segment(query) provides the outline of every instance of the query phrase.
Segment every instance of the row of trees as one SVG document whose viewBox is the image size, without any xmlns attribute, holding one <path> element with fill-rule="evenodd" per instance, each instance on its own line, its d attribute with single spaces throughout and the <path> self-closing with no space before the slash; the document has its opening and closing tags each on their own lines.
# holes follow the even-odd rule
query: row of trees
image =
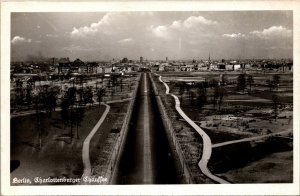
<svg viewBox="0 0 300 196">
<path fill-rule="evenodd" d="M 85 110 L 85 106 L 88 104 L 93 104 L 94 100 L 93 99 L 93 93 L 92 89 L 88 87 L 84 88 L 82 87 L 78 89 L 74 87 L 70 87 L 63 96 L 61 104 L 61 118 L 64 124 L 64 127 L 69 126 L 70 128 L 70 137 L 72 142 L 73 134 L 73 129 L 75 125 L 76 127 L 76 138 L 79 139 L 78 127 L 79 127 L 84 117 Z M 99 106 L 102 101 L 105 94 L 105 89 L 103 88 L 98 88 L 96 93 L 97 97 L 97 101 L 99 102 Z"/>
<path fill-rule="evenodd" d="M 221 75 L 219 81 L 214 79 L 193 85 L 189 85 L 185 83 L 176 83 L 174 86 L 178 88 L 181 104 L 183 101 L 183 94 L 187 91 L 191 106 L 195 104 L 195 96 L 196 98 L 196 104 L 201 108 L 208 102 L 212 103 L 214 108 L 220 111 L 225 97 L 227 96 L 227 90 L 225 86 L 229 83 L 227 79 L 226 75 Z M 252 87 L 254 83 L 254 79 L 252 75 L 247 74 L 243 73 L 237 77 L 236 89 L 244 91 L 248 84 L 250 92 L 252 91 Z M 280 76 L 274 75 L 272 80 L 270 80 L 273 86 L 279 86 Z M 209 101 L 207 93 L 207 88 L 213 88 L 213 92 Z M 278 97 L 273 97 L 272 99 L 276 108 L 278 104 Z M 196 91 L 192 90 L 196 88 Z M 275 111 L 275 116 L 277 113 Z"/>
<path fill-rule="evenodd" d="M 60 105 L 61 109 L 61 120 L 65 128 L 70 127 L 70 144 L 75 135 L 73 133 L 76 126 L 76 138 L 79 139 L 79 134 L 78 130 L 85 115 L 85 105 L 93 103 L 93 94 L 92 89 L 88 87 L 84 88 L 82 87 L 78 89 L 74 87 L 69 87 L 62 97 Z M 53 90 L 55 88 L 51 88 L 48 86 L 43 86 L 42 90 L 38 94 L 37 96 L 33 96 L 34 107 L 36 115 L 36 124 L 40 150 L 42 147 L 42 137 L 44 133 L 44 127 L 41 126 L 41 122 L 44 117 L 43 116 L 47 114 L 51 116 L 52 111 L 54 111 L 57 106 L 57 98 L 58 92 Z M 99 102 L 101 102 L 105 93 L 105 89 L 100 87 L 97 91 L 97 98 Z"/>
<path fill-rule="evenodd" d="M 79 77 L 77 81 L 79 82 L 79 86 L 75 87 L 75 80 L 70 81 L 73 82 L 73 86 L 69 87 L 62 96 L 60 104 L 61 110 L 61 120 L 65 129 L 69 127 L 69 131 L 70 143 L 75 136 L 78 140 L 80 135 L 78 130 L 85 115 L 85 106 L 93 104 L 94 100 L 94 96 L 95 94 L 100 107 L 100 105 L 106 93 L 106 88 L 103 87 L 103 77 L 101 82 L 102 84 L 100 88 L 96 86 L 96 92 L 90 87 L 83 87 L 84 78 Z M 42 139 L 45 134 L 45 127 L 42 126 L 42 121 L 46 118 L 45 114 L 51 116 L 52 112 L 57 107 L 58 95 L 61 91 L 60 87 L 56 86 L 42 85 L 35 87 L 33 83 L 29 80 L 25 83 L 20 80 L 16 80 L 15 95 L 14 104 L 22 106 L 26 105 L 30 108 L 35 109 L 36 124 L 36 128 L 38 136 L 39 144 L 39 148 L 42 149 Z M 123 78 L 116 75 L 112 75 L 108 81 L 109 82 L 108 86 L 112 87 L 112 91 L 116 90 L 115 87 L 119 86 L 121 91 L 123 86 Z M 74 133 L 76 129 L 76 136 Z"/>
<path fill-rule="evenodd" d="M 42 147 L 42 136 L 44 132 L 44 127 L 41 126 L 41 122 L 45 115 L 47 115 L 51 116 L 53 110 L 54 112 L 57 105 L 57 97 L 58 91 L 55 91 L 57 90 L 53 88 L 49 88 L 49 86 L 45 85 L 38 93 L 37 95 L 34 95 L 29 99 L 33 101 L 36 117 L 36 125 L 38 134 L 39 146 L 40 150 Z M 30 100 L 27 98 L 26 98 L 26 99 Z M 46 114 L 44 113 L 45 111 L 46 113 Z"/>
<path fill-rule="evenodd" d="M 247 85 L 249 85 L 250 93 L 252 89 L 252 85 L 254 84 L 254 79 L 252 75 L 248 75 L 243 73 L 239 75 L 237 79 L 237 89 L 240 90 L 245 90 Z M 271 92 L 274 88 L 278 89 L 280 81 L 280 76 L 278 75 L 273 75 L 272 79 L 265 80 Z"/>
<path fill-rule="evenodd" d="M 278 75 L 273 75 L 273 76 L 272 80 L 267 80 L 266 82 L 269 87 L 270 92 L 271 91 L 272 91 L 275 87 L 277 91 L 279 86 L 280 80 L 280 76 Z"/>
<path fill-rule="evenodd" d="M 250 90 L 251 92 L 251 88 L 254 83 L 254 80 L 252 75 L 248 75 L 244 73 L 243 73 L 239 75 L 237 79 L 237 89 L 240 90 L 245 90 L 247 85 L 249 85 Z"/>
<path fill-rule="evenodd" d="M 215 110 L 217 107 L 219 111 L 220 109 L 221 111 L 221 106 L 223 102 L 224 97 L 227 95 L 227 91 L 225 87 L 226 86 L 219 85 L 221 84 L 214 79 L 210 80 L 212 81 L 200 83 L 194 86 L 192 86 L 185 84 L 181 84 L 178 86 L 179 90 L 180 100 L 182 104 L 183 102 L 183 95 L 186 91 L 188 94 L 189 99 L 191 105 L 195 105 L 195 97 L 196 99 L 196 103 L 199 108 L 201 108 L 207 103 L 210 101 L 213 105 Z M 213 88 L 213 93 L 210 100 L 208 98 L 207 89 L 209 88 Z M 196 90 L 192 90 L 195 89 L 196 87 Z"/>
</svg>

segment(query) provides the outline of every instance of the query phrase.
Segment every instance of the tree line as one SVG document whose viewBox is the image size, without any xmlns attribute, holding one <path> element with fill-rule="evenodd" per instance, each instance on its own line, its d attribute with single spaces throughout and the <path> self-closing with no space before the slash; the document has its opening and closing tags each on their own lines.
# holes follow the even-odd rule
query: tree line
<svg viewBox="0 0 300 196">
<path fill-rule="evenodd" d="M 197 83 L 188 84 L 184 82 L 180 82 L 172 83 L 171 81 L 171 86 L 177 88 L 179 94 L 180 102 L 183 103 L 183 94 L 187 93 L 190 105 L 197 105 L 201 109 L 205 104 L 210 103 L 213 105 L 214 110 L 222 111 L 221 110 L 224 102 L 224 98 L 228 95 L 228 90 L 226 86 L 229 84 L 234 84 L 233 82 L 228 80 L 226 75 L 221 74 L 219 80 L 214 79 L 214 78 L 210 80 Z M 244 91 L 249 87 L 247 91 L 248 93 L 252 93 L 252 88 L 255 82 L 254 77 L 249 74 L 242 73 L 238 75 L 236 80 L 235 91 Z M 271 92 L 274 88 L 278 88 L 280 81 L 280 75 L 273 75 L 272 80 L 266 80 Z M 273 108 L 275 119 L 277 118 L 278 112 L 278 106 L 280 105 L 278 95 L 274 94 L 271 99 L 273 104 Z M 212 94 L 208 95 L 207 91 L 209 88 L 213 88 Z"/>
</svg>

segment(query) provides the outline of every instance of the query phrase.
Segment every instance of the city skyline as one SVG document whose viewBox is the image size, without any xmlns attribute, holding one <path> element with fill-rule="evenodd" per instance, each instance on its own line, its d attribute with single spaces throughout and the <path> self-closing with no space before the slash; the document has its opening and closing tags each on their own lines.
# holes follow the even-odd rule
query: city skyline
<svg viewBox="0 0 300 196">
<path fill-rule="evenodd" d="M 160 60 L 167 57 L 171 60 L 188 59 L 208 59 L 209 54 L 212 59 L 234 59 L 293 58 L 293 24 L 292 11 L 227 11 L 223 12 L 108 12 L 80 13 L 12 13 L 11 18 L 11 61 L 25 60 L 30 56 L 62 57 L 79 58 L 83 60 L 110 60 L 114 58 L 121 59 L 125 57 L 136 61 L 142 55 L 145 59 Z"/>
</svg>

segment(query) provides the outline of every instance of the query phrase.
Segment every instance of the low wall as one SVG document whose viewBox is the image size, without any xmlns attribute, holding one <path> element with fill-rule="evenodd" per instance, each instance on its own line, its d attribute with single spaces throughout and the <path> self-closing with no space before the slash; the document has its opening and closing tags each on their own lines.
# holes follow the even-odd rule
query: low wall
<svg viewBox="0 0 300 196">
<path fill-rule="evenodd" d="M 183 180 L 185 184 L 186 183 L 192 184 L 193 183 L 193 178 L 189 169 L 185 161 L 186 160 L 180 145 L 176 137 L 174 128 L 165 108 L 160 97 L 156 86 L 154 82 L 151 74 L 149 74 L 151 82 L 158 106 L 167 135 L 169 142 L 169 143 L 173 145 L 172 147 L 173 151 L 177 154 L 179 160 L 180 166 L 180 172 Z"/>
<path fill-rule="evenodd" d="M 127 135 L 129 127 L 129 122 L 130 124 L 133 108 L 135 104 L 136 97 L 140 82 L 141 76 L 141 74 L 140 73 L 137 80 L 137 84 L 134 90 L 132 95 L 132 99 L 130 102 L 122 127 L 120 131 L 120 134 L 114 147 L 113 150 L 109 159 L 109 163 L 107 169 L 107 171 L 105 173 L 105 178 L 107 178 L 107 180 L 106 184 L 112 184 L 114 179 L 115 170 L 118 168 L 122 152 L 122 150 L 124 147 L 125 143 L 125 139 Z"/>
</svg>

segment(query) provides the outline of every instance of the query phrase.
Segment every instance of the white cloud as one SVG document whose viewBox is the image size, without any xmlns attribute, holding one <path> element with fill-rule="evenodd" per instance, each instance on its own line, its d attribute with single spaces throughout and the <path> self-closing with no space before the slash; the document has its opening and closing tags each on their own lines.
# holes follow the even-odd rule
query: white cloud
<svg viewBox="0 0 300 196">
<path fill-rule="evenodd" d="M 152 26 L 149 28 L 151 29 L 153 34 L 158 37 L 167 38 L 169 37 L 169 33 L 168 30 L 169 32 L 169 27 L 161 25 L 160 25 L 156 27 Z"/>
<path fill-rule="evenodd" d="M 119 40 L 118 43 L 128 43 L 133 41 L 133 39 L 131 38 L 124 38 L 126 39 Z"/>
<path fill-rule="evenodd" d="M 173 21 L 172 25 L 169 27 L 174 28 L 176 29 L 181 27 L 182 26 L 182 22 L 179 20 L 177 21 Z"/>
<path fill-rule="evenodd" d="M 218 23 L 215 21 L 210 20 L 206 19 L 202 16 L 197 16 L 199 17 L 194 16 L 190 16 L 192 17 L 187 18 L 183 23 L 184 26 L 188 28 L 194 27 L 201 24 L 210 25 L 214 25 Z"/>
<path fill-rule="evenodd" d="M 191 16 L 186 19 L 182 21 L 180 20 L 176 20 L 172 22 L 172 23 L 168 25 L 150 26 L 150 29 L 155 36 L 163 38 L 170 39 L 171 38 L 173 34 L 175 34 L 179 32 L 183 32 L 185 34 L 192 33 L 197 30 L 202 29 L 203 31 L 203 26 L 207 26 L 216 25 L 218 21 L 209 20 L 205 18 L 202 16 Z"/>
<path fill-rule="evenodd" d="M 241 33 L 235 33 L 231 34 L 223 34 L 222 37 L 225 37 L 233 39 L 239 38 L 243 38 L 247 36 L 246 35 Z"/>
<path fill-rule="evenodd" d="M 263 31 L 258 31 L 258 30 L 250 32 L 251 35 L 258 37 L 262 39 L 278 38 L 279 37 L 283 38 L 286 37 L 291 37 L 292 35 L 292 30 L 286 28 L 282 26 L 273 26 L 267 29 L 261 30 Z"/>
<path fill-rule="evenodd" d="M 11 41 L 12 44 L 25 43 L 30 43 L 33 41 L 31 39 L 27 39 L 23 37 L 19 36 L 15 36 Z"/>
<path fill-rule="evenodd" d="M 101 20 L 100 19 L 97 23 L 93 23 L 89 26 L 86 26 L 78 28 L 73 27 L 73 29 L 71 33 L 70 32 L 71 36 L 78 36 L 80 37 L 88 35 L 94 34 L 101 31 L 102 28 L 106 26 L 109 26 L 113 15 L 116 15 L 116 13 L 107 13 L 107 14 L 103 16 Z M 103 33 L 106 33 L 104 30 Z"/>
</svg>

